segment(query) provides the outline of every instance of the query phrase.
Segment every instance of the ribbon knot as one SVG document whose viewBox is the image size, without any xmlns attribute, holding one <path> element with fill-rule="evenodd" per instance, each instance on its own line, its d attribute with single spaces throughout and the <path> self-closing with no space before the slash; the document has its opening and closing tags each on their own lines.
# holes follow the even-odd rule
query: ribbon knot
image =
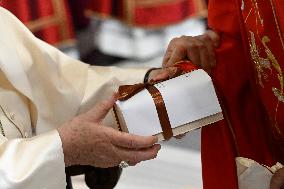
<svg viewBox="0 0 284 189">
<path fill-rule="evenodd" d="M 173 135 L 173 133 L 169 119 L 165 104 L 162 96 L 159 90 L 154 86 L 155 84 L 181 75 L 185 73 L 190 72 L 198 68 L 188 61 L 183 61 L 178 63 L 174 66 L 177 68 L 175 72 L 170 78 L 156 82 L 141 83 L 132 85 L 124 85 L 119 87 L 118 94 L 118 100 L 121 101 L 125 101 L 129 99 L 138 93 L 145 89 L 147 89 L 151 95 L 155 104 L 160 123 L 163 131 L 163 135 L 165 139 L 165 140 L 169 140 Z"/>
</svg>

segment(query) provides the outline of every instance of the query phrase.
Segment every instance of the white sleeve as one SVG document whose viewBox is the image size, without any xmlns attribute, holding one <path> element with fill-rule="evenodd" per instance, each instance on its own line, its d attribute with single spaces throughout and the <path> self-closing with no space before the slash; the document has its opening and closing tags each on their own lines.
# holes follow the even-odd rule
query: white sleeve
<svg viewBox="0 0 284 189">
<path fill-rule="evenodd" d="M 15 17 L 5 10 L 0 7 L 1 19 L 0 26 L 4 29 L 4 23 L 10 24 L 7 26 L 9 41 L 15 41 L 15 44 L 8 44 L 13 54 L 9 55 L 7 48 L 5 49 L 7 57 L 7 65 L 14 65 L 23 70 L 22 75 L 26 78 L 32 103 L 35 107 L 31 113 L 33 123 L 36 123 L 36 131 L 39 135 L 30 139 L 23 139 L 7 140 L 1 144 L 0 140 L 0 188 L 11 189 L 39 189 L 44 188 L 49 189 L 61 189 L 65 188 L 65 168 L 61 142 L 59 135 L 55 129 L 59 126 L 79 113 L 87 110 L 95 104 L 111 95 L 118 85 L 140 82 L 142 82 L 147 69 L 123 69 L 112 67 L 90 67 L 83 63 L 66 56 L 53 47 L 35 38 Z M 4 74 L 10 73 L 10 77 L 8 78 L 18 91 L 26 95 L 27 88 L 21 84 L 22 77 L 18 75 L 14 77 L 14 69 L 6 69 Z M 18 57 L 19 61 L 8 61 L 11 56 Z"/>
<path fill-rule="evenodd" d="M 85 93 L 80 107 L 79 114 L 87 111 L 103 100 L 110 98 L 113 93 L 117 91 L 119 86 L 121 85 L 134 84 L 143 82 L 145 74 L 149 68 L 129 68 L 107 67 L 91 66 L 88 71 L 87 84 L 86 83 Z M 103 124 L 110 127 L 117 128 L 117 126 L 114 115 L 110 110 L 103 123 Z"/>
<path fill-rule="evenodd" d="M 113 92 L 117 92 L 119 86 L 122 85 L 134 84 L 143 82 L 145 74 L 149 68 L 128 68 L 108 67 L 93 66 L 89 67 L 86 87 L 84 96 L 81 105 L 80 112 L 84 112 L 88 110 L 92 107 L 99 102 L 112 96 Z"/>
<path fill-rule="evenodd" d="M 8 140 L 1 135 L 0 140 L 1 144 L 0 145 L 0 188 L 7 189 L 43 189 L 41 188 L 50 189 L 62 189 L 66 188 L 65 167 L 61 141 L 58 131 L 54 130 L 29 139 L 16 139 Z"/>
</svg>

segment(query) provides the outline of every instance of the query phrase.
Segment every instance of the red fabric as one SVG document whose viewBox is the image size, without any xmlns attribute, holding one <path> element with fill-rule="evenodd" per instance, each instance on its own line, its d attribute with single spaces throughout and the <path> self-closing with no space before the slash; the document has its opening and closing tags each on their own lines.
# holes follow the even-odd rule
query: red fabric
<svg viewBox="0 0 284 189">
<path fill-rule="evenodd" d="M 204 0 L 197 1 L 193 0 L 174 0 L 166 2 L 162 2 L 148 1 L 148 5 L 145 5 L 144 1 L 140 0 L 127 1 L 125 0 L 93 0 L 89 2 L 88 9 L 93 11 L 94 13 L 103 17 L 109 17 L 107 16 L 115 17 L 130 24 L 144 27 L 153 26 L 161 26 L 173 24 L 181 21 L 189 17 L 201 15 L 205 16 L 206 12 L 206 4 Z"/>
<path fill-rule="evenodd" d="M 180 69 L 185 72 L 190 72 L 198 69 L 199 68 L 190 61 L 186 60 L 183 61 L 177 62 L 174 66 Z"/>
<path fill-rule="evenodd" d="M 275 116 L 276 114 L 278 125 L 282 133 L 284 130 L 284 117 L 283 115 L 284 103 L 279 101 L 278 113 L 275 114 L 275 109 L 278 102 L 277 97 L 273 94 L 272 87 L 281 88 L 281 87 L 273 61 L 269 60 L 271 69 L 263 69 L 266 74 L 262 76 L 263 86 L 260 85 L 256 64 L 250 53 L 250 49 L 252 40 L 250 34 L 254 31 L 260 57 L 267 58 L 264 45 L 261 42 L 264 36 L 270 36 L 269 48 L 280 65 L 280 68 L 284 68 L 284 53 L 279 38 L 276 25 L 273 21 L 273 11 L 269 0 L 258 2 L 259 12 L 263 21 L 263 25 L 256 21 L 255 6 L 250 5 L 251 1 L 244 1 L 243 11 L 241 11 L 242 2 L 238 0 L 210 0 L 208 11 L 209 26 L 220 34 L 221 38 L 221 45 L 217 52 L 217 65 L 213 73 L 213 78 L 223 110 L 225 117 L 225 121 L 214 124 L 210 127 L 205 127 L 202 131 L 202 157 L 204 189 L 238 189 L 235 162 L 235 157 L 240 156 L 253 159 L 262 164 L 271 166 L 278 161 L 283 163 L 284 159 L 283 146 L 283 135 L 278 134 L 275 130 Z M 276 14 L 282 14 L 277 17 L 282 19 L 283 15 L 279 9 Z M 283 7 L 284 2 L 276 1 Z M 280 20 L 282 26 L 284 22 Z"/>
<path fill-rule="evenodd" d="M 27 24 L 31 21 L 55 15 L 56 14 L 52 0 L 3 0 L 0 5 L 12 12 L 16 16 L 24 23 Z M 74 35 L 71 22 L 69 11 L 66 0 L 62 0 L 63 8 L 59 14 L 63 14 L 65 25 L 64 31 L 65 29 L 66 36 L 62 36 L 62 28 L 59 27 L 59 25 L 54 25 L 43 28 L 35 33 L 36 36 L 47 42 L 51 44 L 56 44 L 66 40 L 72 39 Z"/>
</svg>

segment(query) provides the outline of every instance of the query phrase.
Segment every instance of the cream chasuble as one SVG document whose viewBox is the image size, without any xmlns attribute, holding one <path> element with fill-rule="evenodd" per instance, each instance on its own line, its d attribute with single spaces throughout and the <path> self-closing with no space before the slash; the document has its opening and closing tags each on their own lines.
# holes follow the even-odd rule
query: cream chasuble
<svg viewBox="0 0 284 189">
<path fill-rule="evenodd" d="M 5 9 L 0 8 L 0 127 L 0 188 L 11 189 L 39 189 L 43 188 L 48 189 L 63 189 L 66 187 L 65 178 L 65 169 L 63 152 L 60 138 L 56 129 L 62 124 L 80 113 L 86 111 L 92 107 L 98 102 L 112 95 L 119 85 L 142 82 L 146 69 L 121 69 L 113 67 L 91 67 L 83 63 L 68 57 L 56 49 L 34 37 L 32 33 L 15 17 Z"/>
</svg>

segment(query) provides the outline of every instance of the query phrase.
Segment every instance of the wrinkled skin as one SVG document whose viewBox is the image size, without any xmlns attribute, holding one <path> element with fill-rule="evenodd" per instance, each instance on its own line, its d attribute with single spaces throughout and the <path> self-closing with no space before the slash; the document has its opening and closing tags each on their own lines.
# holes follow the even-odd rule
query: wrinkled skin
<svg viewBox="0 0 284 189">
<path fill-rule="evenodd" d="M 62 142 L 65 162 L 66 166 L 77 165 L 90 165 L 102 168 L 117 166 L 122 161 L 127 161 L 130 165 L 134 165 L 142 161 L 143 161 L 155 158 L 160 149 L 160 145 L 156 144 L 158 140 L 157 137 L 149 136 L 151 137 L 145 137 L 133 135 L 114 130 L 114 129 L 102 125 L 102 121 L 108 112 L 112 107 L 116 99 L 115 95 L 110 99 L 105 101 L 98 105 L 88 112 L 78 116 L 63 125 L 58 129 Z"/>
<path fill-rule="evenodd" d="M 213 31 L 210 30 L 201 35 L 193 37 L 189 36 L 180 36 L 182 37 L 172 39 L 168 46 L 166 53 L 163 60 L 163 68 L 169 67 L 182 60 L 191 60 L 192 63 L 203 69 L 208 72 L 216 65 L 215 48 L 219 46 L 220 37 Z"/>
</svg>

